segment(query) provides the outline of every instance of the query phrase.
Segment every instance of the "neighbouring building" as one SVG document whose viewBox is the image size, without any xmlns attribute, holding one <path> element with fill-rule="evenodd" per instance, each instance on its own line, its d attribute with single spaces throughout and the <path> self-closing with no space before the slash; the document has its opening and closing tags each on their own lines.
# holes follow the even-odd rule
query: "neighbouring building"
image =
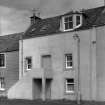
<svg viewBox="0 0 105 105">
<path fill-rule="evenodd" d="M 90 100 L 105 101 L 105 6 L 99 7 L 85 10 L 77 11 L 72 11 L 67 13 L 63 15 L 58 16 L 44 19 L 37 17 L 31 17 L 31 19 L 35 19 L 34 24 L 33 23 L 24 34 L 23 38 L 19 42 L 19 80 L 14 86 L 9 89 L 8 94 L 8 98 L 29 99 L 41 99 L 45 100 L 48 99 L 52 100 L 61 99 L 75 100 L 79 99 L 84 100 Z"/>
<path fill-rule="evenodd" d="M 15 33 L 17 34 L 13 34 L 2 36 L 0 36 L 0 96 L 6 96 L 7 94 L 8 89 L 10 89 L 12 85 L 13 86 L 19 79 L 19 40 L 22 35 L 22 33 Z"/>
</svg>

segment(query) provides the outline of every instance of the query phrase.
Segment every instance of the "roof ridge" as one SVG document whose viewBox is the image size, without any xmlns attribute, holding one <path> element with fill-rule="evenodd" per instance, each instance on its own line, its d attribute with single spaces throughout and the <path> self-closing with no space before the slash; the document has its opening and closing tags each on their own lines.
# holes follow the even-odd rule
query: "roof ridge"
<svg viewBox="0 0 105 105">
<path fill-rule="evenodd" d="M 54 18 L 66 15 L 66 14 L 72 12 L 70 13 L 76 12 L 80 12 L 81 11 L 82 13 L 82 9 L 84 11 L 88 11 L 89 10 L 90 11 L 95 9 L 104 8 L 105 8 L 105 6 L 101 6 L 97 7 L 91 8 L 86 9 L 82 8 L 78 10 L 73 10 L 75 11 L 71 10 L 69 11 L 60 15 L 49 17 L 40 19 L 43 20 Z"/>
<path fill-rule="evenodd" d="M 1 37 L 7 37 L 12 36 L 21 35 L 25 32 L 20 32 L 18 33 L 8 34 L 0 36 Z"/>
<path fill-rule="evenodd" d="M 105 8 L 105 6 L 100 6 L 98 7 L 97 7 L 86 9 L 83 10 L 92 10 L 101 8 Z"/>
</svg>

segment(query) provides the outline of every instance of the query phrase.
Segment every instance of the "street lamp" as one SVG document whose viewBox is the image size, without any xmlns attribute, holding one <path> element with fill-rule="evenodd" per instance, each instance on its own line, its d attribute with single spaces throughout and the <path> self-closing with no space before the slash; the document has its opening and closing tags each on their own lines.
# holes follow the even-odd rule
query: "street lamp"
<svg viewBox="0 0 105 105">
<path fill-rule="evenodd" d="M 77 73 L 78 71 L 77 77 L 78 75 L 77 80 L 77 104 L 80 104 L 80 93 L 81 95 L 80 90 L 80 38 L 76 32 L 73 36 L 74 40 L 76 41 L 76 45 L 77 55 Z"/>
</svg>

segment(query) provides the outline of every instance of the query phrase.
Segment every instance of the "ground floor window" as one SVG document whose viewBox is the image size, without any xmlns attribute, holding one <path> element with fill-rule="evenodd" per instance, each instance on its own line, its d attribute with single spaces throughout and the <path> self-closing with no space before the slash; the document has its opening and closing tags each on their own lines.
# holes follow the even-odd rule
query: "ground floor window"
<svg viewBox="0 0 105 105">
<path fill-rule="evenodd" d="M 3 90 L 1 91 L 5 90 L 5 82 L 4 77 L 0 77 L 0 90 Z"/>
<path fill-rule="evenodd" d="M 67 79 L 66 80 L 66 93 L 73 93 L 74 91 L 74 83 L 75 85 L 74 80 L 73 78 L 69 78 Z"/>
</svg>

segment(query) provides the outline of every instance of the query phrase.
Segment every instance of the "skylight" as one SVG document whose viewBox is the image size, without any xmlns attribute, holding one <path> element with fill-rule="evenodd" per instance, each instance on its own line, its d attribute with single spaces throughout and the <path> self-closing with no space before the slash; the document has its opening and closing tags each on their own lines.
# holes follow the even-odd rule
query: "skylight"
<svg viewBox="0 0 105 105">
<path fill-rule="evenodd" d="M 43 26 L 42 27 L 40 30 L 40 31 L 44 31 L 48 29 L 49 25 L 50 24 L 47 24 Z"/>
</svg>

